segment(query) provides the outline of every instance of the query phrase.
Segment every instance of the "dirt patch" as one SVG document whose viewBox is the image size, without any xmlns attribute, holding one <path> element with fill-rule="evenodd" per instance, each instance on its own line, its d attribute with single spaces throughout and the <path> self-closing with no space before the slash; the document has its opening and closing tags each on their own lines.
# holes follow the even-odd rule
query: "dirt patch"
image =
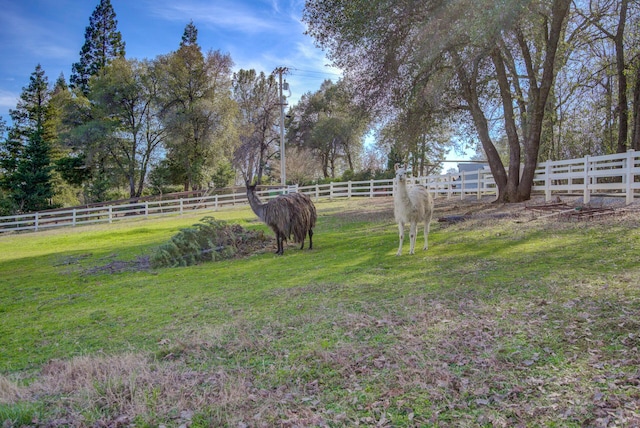
<svg viewBox="0 0 640 428">
<path fill-rule="evenodd" d="M 338 211 L 324 212 L 321 209 L 320 213 L 329 215 L 339 221 L 362 222 L 362 221 L 375 222 L 393 220 L 393 199 L 388 197 L 377 197 L 372 199 L 366 199 L 352 200 L 351 204 L 357 208 L 342 209 Z"/>
<path fill-rule="evenodd" d="M 130 261 L 116 260 L 117 254 L 110 255 L 111 260 L 104 264 L 103 264 L 85 269 L 83 273 L 85 275 L 106 274 L 110 274 L 126 272 L 130 272 L 151 271 L 150 256 L 140 256 L 135 259 Z"/>
<path fill-rule="evenodd" d="M 489 219 L 518 219 L 524 221 L 542 220 L 561 221 L 607 220 L 607 218 L 618 219 L 627 215 L 640 212 L 640 204 L 636 203 L 627 206 L 623 198 L 607 196 L 593 197 L 589 203 L 585 204 L 582 197 L 568 195 L 561 197 L 557 197 L 550 201 L 545 201 L 543 197 L 538 196 L 521 203 L 499 203 L 493 202 L 493 197 L 484 197 L 479 200 L 474 198 L 461 200 L 436 200 L 435 213 L 440 223 L 456 223 L 461 221 Z"/>
</svg>

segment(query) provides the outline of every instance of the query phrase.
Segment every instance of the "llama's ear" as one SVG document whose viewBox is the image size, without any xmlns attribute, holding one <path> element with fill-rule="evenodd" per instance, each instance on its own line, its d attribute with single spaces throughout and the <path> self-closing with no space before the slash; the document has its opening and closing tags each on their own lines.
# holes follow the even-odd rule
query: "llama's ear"
<svg viewBox="0 0 640 428">
<path fill-rule="evenodd" d="M 396 171 L 400 168 L 400 164 L 399 163 L 395 163 L 394 167 L 396 172 L 398 172 Z"/>
</svg>

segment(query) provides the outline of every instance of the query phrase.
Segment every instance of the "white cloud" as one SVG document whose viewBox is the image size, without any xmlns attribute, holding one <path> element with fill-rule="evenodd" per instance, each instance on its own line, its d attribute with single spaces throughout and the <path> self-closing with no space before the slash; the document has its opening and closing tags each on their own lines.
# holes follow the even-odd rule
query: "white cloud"
<svg viewBox="0 0 640 428">
<path fill-rule="evenodd" d="M 187 22 L 191 19 L 197 24 L 209 25 L 229 31 L 253 34 L 263 32 L 283 32 L 282 17 L 277 10 L 270 6 L 261 8 L 256 7 L 256 3 L 249 5 L 237 0 L 225 0 L 213 2 L 196 0 L 179 2 L 171 1 L 156 1 L 148 4 L 153 15 L 168 21 L 180 21 Z"/>
</svg>

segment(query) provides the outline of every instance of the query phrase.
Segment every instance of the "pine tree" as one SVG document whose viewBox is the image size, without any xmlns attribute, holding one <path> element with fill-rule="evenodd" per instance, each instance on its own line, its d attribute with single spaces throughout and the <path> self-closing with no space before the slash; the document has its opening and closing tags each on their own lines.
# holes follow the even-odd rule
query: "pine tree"
<svg viewBox="0 0 640 428">
<path fill-rule="evenodd" d="M 90 77 L 97 74 L 101 70 L 112 60 L 116 58 L 125 56 L 125 43 L 122 39 L 121 33 L 117 29 L 117 22 L 115 12 L 111 4 L 110 0 L 100 0 L 100 2 L 90 17 L 89 25 L 85 31 L 85 41 L 80 52 L 80 61 L 72 65 L 72 74 L 70 79 L 71 87 L 80 89 L 86 95 L 88 94 Z"/>
<path fill-rule="evenodd" d="M 194 24 L 192 20 L 185 28 L 180 45 L 180 47 L 187 46 L 197 45 L 197 37 L 198 31 Z"/>
<path fill-rule="evenodd" d="M 52 207 L 51 202 L 53 195 L 53 191 L 51 179 L 51 170 L 49 153 L 50 149 L 48 142 L 44 140 L 42 130 L 36 130 L 31 135 L 23 153 L 23 156 L 18 166 L 17 174 L 20 181 L 19 185 L 14 189 L 13 198 L 16 202 L 21 212 L 32 212 L 47 209 Z"/>
<path fill-rule="evenodd" d="M 0 215 L 10 215 L 14 214 L 16 210 L 11 191 L 15 186 L 16 175 L 13 173 L 17 170 L 18 162 L 22 152 L 22 146 L 15 137 L 14 133 L 8 129 L 4 120 L 0 117 L 0 137 L 3 137 L 0 141 Z"/>
<path fill-rule="evenodd" d="M 50 144 L 45 138 L 45 125 L 50 94 L 48 87 L 48 82 L 43 69 L 38 64 L 31 76 L 29 86 L 23 89 L 20 99 L 15 110 L 9 110 L 14 126 L 9 130 L 9 135 L 3 146 L 0 160 L 4 173 L 1 186 L 14 202 L 15 209 L 19 212 L 37 211 L 51 207 L 50 201 L 53 195 L 51 179 L 50 150 Z"/>
</svg>

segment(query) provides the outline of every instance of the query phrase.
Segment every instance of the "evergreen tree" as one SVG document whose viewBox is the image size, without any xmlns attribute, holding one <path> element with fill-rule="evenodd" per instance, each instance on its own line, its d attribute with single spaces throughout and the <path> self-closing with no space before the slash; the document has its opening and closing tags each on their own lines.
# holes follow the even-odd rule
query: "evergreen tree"
<svg viewBox="0 0 640 428">
<path fill-rule="evenodd" d="M 52 93 L 54 94 L 62 92 L 67 92 L 69 88 L 67 84 L 63 73 L 61 72 L 59 76 L 54 85 L 54 87 Z"/>
<path fill-rule="evenodd" d="M 18 160 L 21 152 L 21 147 L 12 136 L 11 134 L 6 135 L 8 130 L 5 122 L 0 116 L 0 216 L 9 215 L 15 213 L 15 207 L 9 191 L 13 188 L 13 180 L 16 176 L 12 173 L 17 169 Z"/>
<path fill-rule="evenodd" d="M 64 206 L 73 206 L 81 204 L 81 190 L 78 184 L 78 180 L 73 180 L 79 177 L 88 178 L 84 166 L 84 158 L 83 153 L 76 153 L 72 150 L 69 135 L 72 124 L 68 122 L 67 114 L 75 98 L 68 85 L 63 74 L 61 73 L 52 88 L 46 114 L 45 133 L 44 137 L 51 147 L 50 157 L 52 166 L 52 182 L 54 195 L 53 204 Z"/>
<path fill-rule="evenodd" d="M 5 136 L 8 130 L 5 120 L 0 117 L 0 137 L 3 137 L 0 140 L 0 190 L 5 190 L 11 187 L 7 185 L 6 181 L 11 173 L 17 169 L 17 161 L 21 154 L 21 145 L 13 138 L 11 133 Z"/>
<path fill-rule="evenodd" d="M 31 76 L 29 86 L 25 87 L 15 110 L 10 110 L 13 125 L 0 153 L 0 165 L 4 171 L 4 175 L 0 184 L 5 191 L 13 201 L 15 209 L 19 212 L 36 211 L 52 207 L 50 201 L 53 195 L 51 179 L 50 150 L 50 144 L 46 139 L 45 127 L 49 97 L 48 81 L 39 63 Z"/>
<path fill-rule="evenodd" d="M 197 45 L 197 37 L 198 31 L 193 22 L 194 21 L 190 21 L 190 22 L 185 28 L 180 45 L 180 47 L 187 46 Z"/>
<path fill-rule="evenodd" d="M 90 17 L 89 25 L 85 31 L 85 41 L 80 52 L 80 61 L 72 65 L 72 74 L 70 79 L 71 87 L 80 89 L 86 95 L 89 91 L 89 79 L 100 71 L 113 59 L 125 56 L 125 43 L 122 39 L 121 33 L 117 30 L 116 14 L 109 0 L 100 0 L 99 4 Z"/>
<path fill-rule="evenodd" d="M 13 192 L 13 198 L 20 212 L 29 212 L 47 209 L 52 207 L 51 202 L 53 195 L 53 189 L 51 180 L 50 149 L 48 142 L 43 139 L 44 135 L 42 130 L 35 130 L 30 136 L 18 166 L 17 177 L 20 181 Z"/>
<path fill-rule="evenodd" d="M 23 147 L 19 140 L 16 138 L 14 130 L 10 130 L 7 136 L 0 144 L 0 189 L 4 191 L 6 194 L 10 194 L 15 186 L 17 177 L 16 172 L 18 168 L 19 161 L 22 155 Z"/>
</svg>

